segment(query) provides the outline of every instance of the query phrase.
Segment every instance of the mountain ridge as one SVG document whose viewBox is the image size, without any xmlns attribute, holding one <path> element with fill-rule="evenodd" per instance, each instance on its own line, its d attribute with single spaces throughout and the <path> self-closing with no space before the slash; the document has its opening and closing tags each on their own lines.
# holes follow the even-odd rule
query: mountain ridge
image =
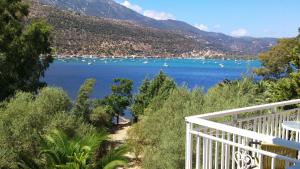
<svg viewBox="0 0 300 169">
<path fill-rule="evenodd" d="M 146 29 L 150 28 L 156 29 L 160 31 L 165 31 L 169 33 L 180 34 L 187 39 L 196 41 L 193 43 L 198 43 L 198 46 L 202 46 L 201 52 L 198 48 L 187 48 L 191 54 L 195 49 L 198 50 L 196 53 L 203 53 L 203 48 L 210 49 L 206 51 L 213 51 L 216 53 L 230 54 L 243 55 L 255 55 L 260 52 L 267 50 L 268 48 L 276 43 L 276 39 L 272 38 L 264 38 L 242 37 L 238 38 L 229 36 L 221 33 L 210 32 L 206 32 L 198 29 L 182 21 L 172 20 L 156 20 L 142 15 L 115 2 L 111 0 L 40 0 L 35 0 L 43 5 L 45 4 L 50 6 L 56 8 L 67 11 L 73 11 L 81 15 L 91 16 L 96 17 L 102 19 L 108 19 L 117 20 L 120 22 L 129 22 L 140 26 Z"/>
</svg>

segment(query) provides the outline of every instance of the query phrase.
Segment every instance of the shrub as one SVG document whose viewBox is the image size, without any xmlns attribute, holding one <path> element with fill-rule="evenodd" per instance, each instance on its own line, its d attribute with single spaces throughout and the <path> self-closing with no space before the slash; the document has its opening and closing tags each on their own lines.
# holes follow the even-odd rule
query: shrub
<svg viewBox="0 0 300 169">
<path fill-rule="evenodd" d="M 130 131 L 128 143 L 137 154 L 141 154 L 142 149 L 142 167 L 146 169 L 159 169 L 163 168 L 167 169 L 184 168 L 185 132 L 185 124 L 184 117 L 192 115 L 205 113 L 234 108 L 242 107 L 256 104 L 262 100 L 256 98 L 259 90 L 257 85 L 250 79 L 245 78 L 238 81 L 231 81 L 233 82 L 219 84 L 210 89 L 205 93 L 201 90 L 196 88 L 191 91 L 184 87 L 180 87 L 172 90 L 169 96 L 165 98 L 158 96 L 154 98 L 149 106 L 145 109 L 144 114 L 141 119 Z"/>
</svg>

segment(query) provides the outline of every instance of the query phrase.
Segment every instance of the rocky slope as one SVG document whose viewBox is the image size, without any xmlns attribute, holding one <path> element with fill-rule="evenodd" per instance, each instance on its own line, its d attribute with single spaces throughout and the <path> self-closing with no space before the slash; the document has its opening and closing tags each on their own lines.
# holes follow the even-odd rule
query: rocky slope
<svg viewBox="0 0 300 169">
<path fill-rule="evenodd" d="M 226 35 L 221 33 L 207 32 L 200 30 L 184 22 L 175 20 L 156 20 L 142 15 L 119 4 L 112 0 L 38 0 L 42 3 L 47 4 L 61 8 L 71 10 L 86 15 L 106 18 L 122 20 L 129 21 L 133 22 L 144 27 L 148 27 L 175 32 L 183 35 L 187 37 L 195 39 L 197 42 L 207 46 L 212 46 L 220 50 L 237 54 L 256 54 L 267 49 L 276 43 L 276 39 L 272 38 L 259 38 L 243 37 L 239 38 Z"/>
<path fill-rule="evenodd" d="M 219 56 L 225 53 L 217 48 L 199 43 L 192 38 L 189 38 L 180 34 L 165 30 L 161 30 L 153 28 L 140 26 L 131 22 L 88 16 L 78 13 L 60 9 L 50 6 L 41 4 L 34 2 L 30 2 L 31 6 L 29 19 L 43 18 L 54 27 L 53 38 L 53 44 L 58 55 L 88 55 L 111 56 L 126 56 L 130 55 L 147 56 L 177 56 L 208 55 Z"/>
<path fill-rule="evenodd" d="M 111 0 L 27 0 L 31 5 L 31 11 L 29 19 L 43 18 L 54 27 L 53 40 L 57 54 L 64 55 L 89 55 L 112 56 L 126 56 L 130 55 L 147 56 L 220 56 L 231 54 L 238 55 L 243 55 L 256 54 L 267 49 L 275 43 L 275 39 L 250 38 L 235 38 L 223 34 L 210 32 L 205 32 L 183 22 L 172 20 L 160 21 L 143 16 Z"/>
</svg>

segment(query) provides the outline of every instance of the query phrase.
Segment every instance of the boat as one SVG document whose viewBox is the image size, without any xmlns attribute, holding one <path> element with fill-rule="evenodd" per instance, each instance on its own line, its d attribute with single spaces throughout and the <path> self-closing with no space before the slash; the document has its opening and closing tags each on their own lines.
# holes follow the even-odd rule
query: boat
<svg viewBox="0 0 300 169">
<path fill-rule="evenodd" d="M 145 61 L 142 63 L 147 64 L 148 64 L 148 61 Z"/>
<path fill-rule="evenodd" d="M 165 62 L 163 66 L 165 67 L 169 67 L 170 66 L 166 63 Z"/>
<path fill-rule="evenodd" d="M 222 69 L 224 66 L 223 64 L 219 64 L 219 65 Z"/>
<path fill-rule="evenodd" d="M 88 61 L 88 65 L 91 65 L 93 63 L 89 62 Z"/>
</svg>

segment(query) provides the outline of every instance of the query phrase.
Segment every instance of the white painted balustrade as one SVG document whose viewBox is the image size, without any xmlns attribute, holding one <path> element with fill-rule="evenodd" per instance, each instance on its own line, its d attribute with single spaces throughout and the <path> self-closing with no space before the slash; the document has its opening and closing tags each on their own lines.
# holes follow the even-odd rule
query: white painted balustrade
<svg viewBox="0 0 300 169">
<path fill-rule="evenodd" d="M 300 161 L 297 156 L 299 155 L 300 147 L 299 133 L 294 131 L 288 131 L 281 126 L 284 121 L 300 121 L 300 109 L 298 107 L 300 103 L 300 99 L 268 104 L 228 110 L 200 115 L 186 117 L 186 169 L 249 169 L 253 168 L 264 169 L 300 169 Z"/>
</svg>

